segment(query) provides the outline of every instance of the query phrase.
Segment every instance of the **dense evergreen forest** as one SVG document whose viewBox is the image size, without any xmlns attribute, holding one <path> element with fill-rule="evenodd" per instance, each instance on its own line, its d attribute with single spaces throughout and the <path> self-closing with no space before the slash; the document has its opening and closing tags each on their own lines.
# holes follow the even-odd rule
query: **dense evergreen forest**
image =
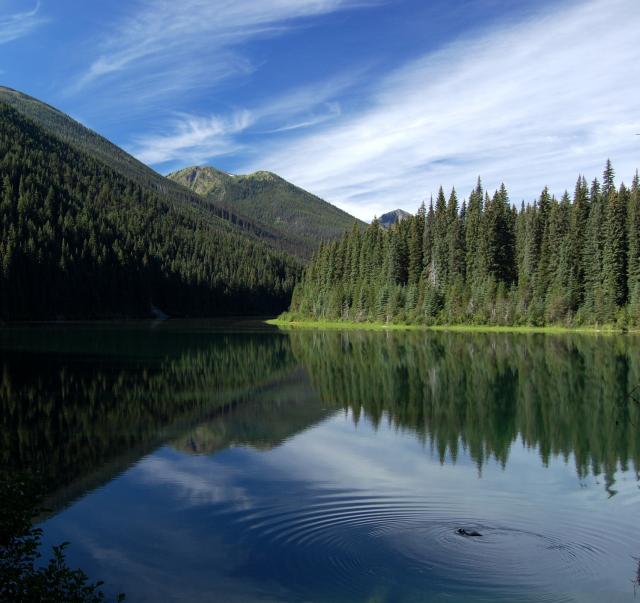
<svg viewBox="0 0 640 603">
<path fill-rule="evenodd" d="M 283 310 L 287 304 L 300 267 L 295 259 L 218 216 L 204 200 L 199 203 L 178 203 L 51 134 L 0 101 L 0 320 L 29 319 L 149 316 L 153 305 L 171 315 L 268 314 Z"/>
<path fill-rule="evenodd" d="M 454 188 L 447 200 L 442 188 L 427 210 L 424 203 L 418 213 L 385 231 L 376 220 L 363 232 L 356 227 L 340 241 L 326 243 L 315 255 L 294 292 L 289 318 L 300 319 L 396 322 L 426 324 L 473 323 L 503 325 L 614 325 L 621 328 L 640 327 L 640 186 L 637 172 L 630 188 L 615 185 L 613 166 L 607 162 L 602 181 L 578 178 L 572 199 L 567 192 L 558 200 L 545 188 L 535 203 L 514 208 L 504 185 L 490 197 L 479 182 L 467 201 L 460 203 Z"/>
</svg>

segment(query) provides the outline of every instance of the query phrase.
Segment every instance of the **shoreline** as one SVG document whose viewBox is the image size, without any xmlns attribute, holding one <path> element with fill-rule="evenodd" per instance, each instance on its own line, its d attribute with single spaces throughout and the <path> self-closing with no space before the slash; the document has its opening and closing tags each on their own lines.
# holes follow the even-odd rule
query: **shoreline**
<svg viewBox="0 0 640 603">
<path fill-rule="evenodd" d="M 624 330 L 613 327 L 590 327 L 532 326 L 472 325 L 459 324 L 447 325 L 431 325 L 391 324 L 371 322 L 321 321 L 293 321 L 277 318 L 265 321 L 265 323 L 279 328 L 300 329 L 308 329 L 386 331 L 439 331 L 462 332 L 531 334 L 572 334 L 570 333 L 601 335 L 625 335 L 629 334 L 636 335 L 640 334 L 639 329 Z"/>
</svg>

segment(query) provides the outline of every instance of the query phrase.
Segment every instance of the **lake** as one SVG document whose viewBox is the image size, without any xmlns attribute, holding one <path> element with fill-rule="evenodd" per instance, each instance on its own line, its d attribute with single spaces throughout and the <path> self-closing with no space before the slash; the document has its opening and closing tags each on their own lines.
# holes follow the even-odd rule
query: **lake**
<svg viewBox="0 0 640 603">
<path fill-rule="evenodd" d="M 106 593 L 126 592 L 128 601 L 493 602 L 633 601 L 640 551 L 640 389 L 640 337 L 626 336 L 330 331 L 280 331 L 253 321 L 170 322 L 151 324 L 4 327 L 0 332 L 0 437 L 3 464 L 16 470 L 38 469 L 46 483 L 48 516 L 40 518 L 46 546 L 69 540 L 68 561 L 105 583 Z"/>
</svg>

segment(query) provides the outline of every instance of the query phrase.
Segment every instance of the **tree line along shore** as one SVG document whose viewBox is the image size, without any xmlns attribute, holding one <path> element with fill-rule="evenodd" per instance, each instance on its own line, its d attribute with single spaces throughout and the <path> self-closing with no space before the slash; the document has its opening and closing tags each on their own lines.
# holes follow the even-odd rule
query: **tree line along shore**
<svg viewBox="0 0 640 603">
<path fill-rule="evenodd" d="M 601 181 L 578 178 L 572 198 L 567 192 L 558 200 L 545 188 L 534 203 L 513 207 L 504 184 L 491 196 L 483 189 L 480 179 L 468 199 L 460 203 L 455 188 L 447 198 L 442 188 L 427 209 L 423 203 L 416 215 L 402 220 L 389 229 L 383 229 L 377 220 L 364 230 L 355 227 L 340 240 L 325 243 L 314 256 L 294 290 L 290 311 L 280 317 L 281 322 L 324 322 L 426 325 L 479 325 L 498 326 L 632 329 L 640 327 L 640 185 L 637 171 L 630 186 L 616 186 L 613 165 L 608 161 Z"/>
</svg>

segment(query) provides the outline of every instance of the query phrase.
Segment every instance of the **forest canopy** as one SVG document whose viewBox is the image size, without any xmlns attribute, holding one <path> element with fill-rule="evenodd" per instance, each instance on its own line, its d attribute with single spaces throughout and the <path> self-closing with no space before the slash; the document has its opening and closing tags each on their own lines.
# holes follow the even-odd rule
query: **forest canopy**
<svg viewBox="0 0 640 603">
<path fill-rule="evenodd" d="M 534 203 L 513 207 L 504 184 L 491 196 L 484 190 L 480 179 L 468 199 L 460 203 L 454 188 L 447 198 L 442 188 L 428 206 L 422 205 L 417 214 L 401 221 L 386 231 L 376 219 L 364 232 L 355 227 L 340 241 L 325 243 L 315 256 L 295 289 L 288 318 L 366 322 L 435 324 L 548 325 L 613 325 L 623 328 L 640 326 L 640 189 L 637 171 L 631 185 L 616 187 L 614 169 L 608 160 L 601 183 L 597 178 L 590 183 L 580 175 L 572 197 L 567 193 L 557 200 L 546 187 Z"/>
<path fill-rule="evenodd" d="M 297 260 L 220 217 L 209 204 L 180 201 L 145 186 L 92 155 L 82 151 L 48 132 L 0 101 L 0 320 L 23 319 L 138 317 L 150 316 L 153 306 L 175 316 L 273 314 L 285 309 L 301 267 Z"/>
</svg>

